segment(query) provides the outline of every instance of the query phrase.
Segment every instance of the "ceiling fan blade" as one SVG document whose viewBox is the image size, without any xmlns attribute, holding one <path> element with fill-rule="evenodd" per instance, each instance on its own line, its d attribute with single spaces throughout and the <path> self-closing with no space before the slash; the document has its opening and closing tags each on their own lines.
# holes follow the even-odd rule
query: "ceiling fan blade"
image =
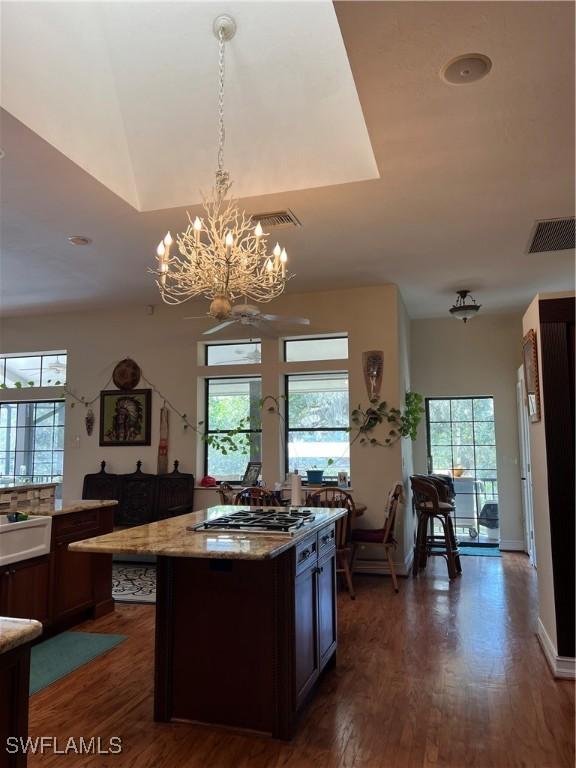
<svg viewBox="0 0 576 768">
<path fill-rule="evenodd" d="M 271 321 L 280 322 L 288 324 L 310 325 L 310 321 L 308 318 L 287 316 L 276 315 L 270 314 L 263 314 L 259 317 L 264 320 Z"/>
<path fill-rule="evenodd" d="M 235 323 L 237 320 L 227 320 L 203 332 L 203 335 L 210 335 L 215 333 Z"/>
<path fill-rule="evenodd" d="M 206 319 L 207 319 L 211 317 L 208 313 L 204 315 L 200 316 L 188 316 L 181 318 L 184 320 Z"/>
</svg>

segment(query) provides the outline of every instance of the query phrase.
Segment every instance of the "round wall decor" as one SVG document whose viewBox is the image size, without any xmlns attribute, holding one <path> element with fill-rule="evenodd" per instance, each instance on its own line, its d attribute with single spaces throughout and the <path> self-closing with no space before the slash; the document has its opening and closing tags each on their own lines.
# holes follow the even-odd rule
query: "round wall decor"
<svg viewBox="0 0 576 768">
<path fill-rule="evenodd" d="M 119 362 L 114 369 L 112 377 L 114 383 L 116 387 L 122 390 L 131 390 L 138 386 L 141 376 L 141 370 L 137 363 L 130 358 L 126 358 Z"/>
</svg>

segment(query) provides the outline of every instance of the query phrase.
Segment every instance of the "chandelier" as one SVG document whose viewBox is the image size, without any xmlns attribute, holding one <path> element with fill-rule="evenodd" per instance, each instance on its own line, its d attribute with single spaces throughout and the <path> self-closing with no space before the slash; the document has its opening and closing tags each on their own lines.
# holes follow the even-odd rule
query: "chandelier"
<svg viewBox="0 0 576 768">
<path fill-rule="evenodd" d="M 482 305 L 478 304 L 471 295 L 469 290 L 459 290 L 457 293 L 458 297 L 455 303 L 449 310 L 452 316 L 463 320 L 464 324 L 469 319 L 475 316 L 480 309 Z"/>
<path fill-rule="evenodd" d="M 224 120 L 225 42 L 233 39 L 237 26 L 230 16 L 219 16 L 214 23 L 214 33 L 218 40 L 219 83 L 218 88 L 218 146 L 216 180 L 209 198 L 202 195 L 204 215 L 193 219 L 188 212 L 188 228 L 176 236 L 177 254 L 171 251 L 175 243 L 169 231 L 158 245 L 156 255 L 158 264 L 155 269 L 151 269 L 164 302 L 173 305 L 182 303 L 197 295 L 202 295 L 211 300 L 209 314 L 218 319 L 229 317 L 233 300 L 242 296 L 260 302 L 268 302 L 280 295 L 284 290 L 286 282 L 291 276 L 287 270 L 287 251 L 278 244 L 269 253 L 267 238 L 259 222 L 255 223 L 229 194 L 231 183 L 228 172 L 224 170 L 225 125 Z"/>
</svg>

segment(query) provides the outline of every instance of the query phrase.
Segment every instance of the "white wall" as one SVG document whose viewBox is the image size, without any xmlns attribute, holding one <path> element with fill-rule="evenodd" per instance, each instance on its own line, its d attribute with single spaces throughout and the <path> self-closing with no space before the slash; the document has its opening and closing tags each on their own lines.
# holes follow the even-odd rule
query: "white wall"
<svg viewBox="0 0 576 768">
<path fill-rule="evenodd" d="M 68 385 L 77 395 L 92 399 L 104 388 L 115 388 L 108 381 L 116 363 L 126 356 L 137 361 L 146 377 L 157 386 L 176 407 L 193 421 L 197 418 L 198 403 L 202 402 L 202 376 L 207 373 L 198 354 L 198 340 L 202 331 L 209 327 L 208 321 L 182 321 L 183 316 L 202 314 L 206 306 L 167 307 L 161 304 L 151 316 L 142 308 L 128 308 L 124 310 L 6 318 L 2 322 L 0 343 L 3 353 L 46 351 L 65 348 L 68 352 Z M 349 370 L 351 407 L 367 402 L 362 366 L 362 352 L 371 349 L 384 350 L 384 369 L 382 395 L 391 405 L 400 405 L 408 368 L 404 361 L 402 389 L 400 377 L 399 316 L 406 329 L 405 309 L 400 314 L 398 290 L 393 284 L 368 288 L 282 296 L 273 302 L 275 313 L 307 316 L 313 321 L 307 333 L 347 332 L 349 337 L 349 360 L 330 363 L 283 364 L 281 359 L 279 342 L 267 338 L 264 342 L 266 362 L 260 367 L 263 394 L 279 395 L 283 373 L 325 370 Z M 143 460 L 143 471 L 156 472 L 160 398 L 154 394 L 151 447 L 100 448 L 98 444 L 99 401 L 94 402 L 96 425 L 92 436 L 88 438 L 84 426 L 85 408 L 67 405 L 64 479 L 64 498 L 80 497 L 84 473 L 98 471 L 100 460 L 105 459 L 111 472 L 133 472 L 137 458 Z M 362 524 L 372 528 L 382 524 L 384 501 L 391 485 L 402 476 L 401 445 L 388 448 L 363 447 L 357 443 L 351 449 L 351 470 L 356 499 L 369 505 Z M 201 472 L 202 445 L 193 432 L 183 430 L 181 422 L 171 413 L 169 461 L 180 459 L 182 471 Z M 263 476 L 268 485 L 282 478 L 280 426 L 277 418 L 264 413 Z M 255 366 L 218 367 L 218 375 L 256 373 Z M 213 501 L 213 494 L 199 490 L 197 498 L 200 506 Z M 6 400 L 18 397 L 16 390 L 0 391 L 0 398 Z M 402 545 L 397 554 L 398 564 L 403 563 L 406 553 Z M 246 338 L 239 331 L 230 337 Z M 402 543 L 409 538 L 400 533 Z M 403 355 L 407 357 L 405 337 Z"/>
<path fill-rule="evenodd" d="M 480 315 L 465 324 L 453 318 L 411 321 L 412 389 L 427 397 L 490 395 L 494 398 L 497 458 L 498 464 L 500 535 L 502 548 L 524 549 L 524 542 L 521 497 L 516 394 L 516 378 L 521 359 L 522 324 L 520 316 L 514 315 Z M 422 429 L 414 446 L 414 465 L 417 472 L 427 472 L 426 429 Z"/>
</svg>

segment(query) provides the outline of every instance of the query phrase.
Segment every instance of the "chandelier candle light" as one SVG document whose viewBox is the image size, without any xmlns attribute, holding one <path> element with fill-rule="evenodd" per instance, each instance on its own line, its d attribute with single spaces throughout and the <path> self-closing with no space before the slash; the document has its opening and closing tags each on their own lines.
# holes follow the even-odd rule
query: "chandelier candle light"
<svg viewBox="0 0 576 768">
<path fill-rule="evenodd" d="M 169 231 L 157 247 L 157 269 L 149 270 L 156 275 L 156 281 L 164 303 L 175 305 L 184 302 L 197 295 L 202 295 L 211 300 L 209 315 L 221 320 L 230 315 L 232 302 L 241 296 L 248 297 L 257 302 L 268 302 L 280 295 L 284 290 L 286 282 L 291 276 L 287 270 L 287 251 L 278 244 L 268 253 L 267 236 L 259 222 L 255 225 L 250 216 L 239 208 L 235 200 L 229 196 L 231 184 L 228 172 L 224 170 L 224 148 L 225 138 L 224 115 L 224 60 L 225 42 L 233 39 L 237 26 L 230 16 L 219 16 L 214 23 L 214 33 L 218 40 L 219 60 L 219 73 L 218 166 L 215 185 L 209 198 L 203 197 L 204 216 L 192 218 L 188 212 L 189 223 L 185 231 L 175 236 L 179 254 L 171 254 L 174 241 Z"/>
</svg>

